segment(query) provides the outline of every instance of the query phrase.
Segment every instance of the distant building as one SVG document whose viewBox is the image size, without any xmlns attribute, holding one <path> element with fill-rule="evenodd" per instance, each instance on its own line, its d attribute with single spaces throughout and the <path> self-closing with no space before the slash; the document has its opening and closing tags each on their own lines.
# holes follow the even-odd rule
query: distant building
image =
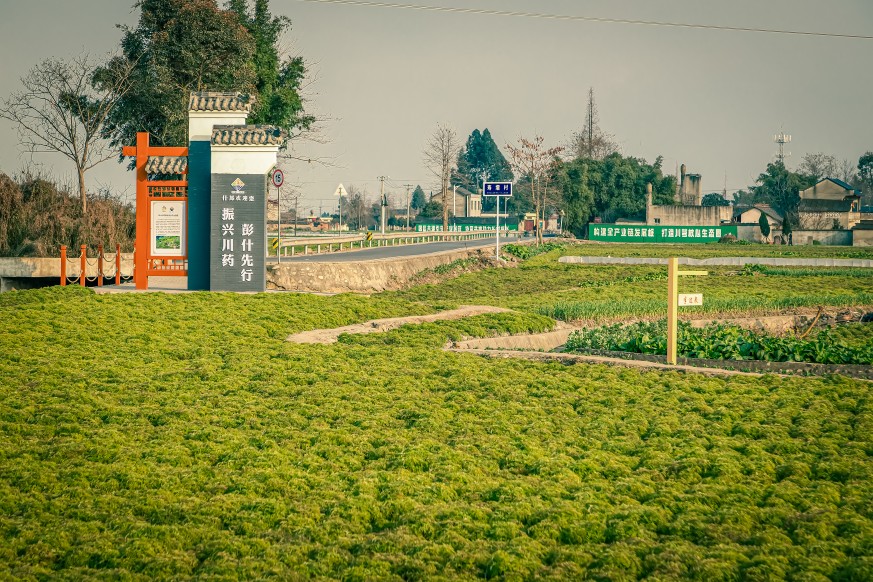
<svg viewBox="0 0 873 582">
<path fill-rule="evenodd" d="M 482 194 L 474 193 L 460 186 L 452 186 L 448 192 L 449 212 L 456 217 L 468 218 L 482 216 Z M 441 192 L 434 193 L 432 191 L 429 199 L 441 202 Z"/>
<path fill-rule="evenodd" d="M 852 228 L 853 242 L 853 246 L 873 246 L 873 220 L 862 220 Z"/>
<path fill-rule="evenodd" d="M 768 204 L 756 204 L 750 207 L 738 207 L 733 209 L 733 222 L 740 224 L 760 224 L 760 218 L 761 214 L 766 215 L 772 231 L 781 231 L 784 217 Z"/>
<path fill-rule="evenodd" d="M 645 224 L 650 225 L 691 226 L 717 226 L 730 222 L 732 217 L 732 210 L 730 206 L 702 206 L 702 182 L 700 174 L 687 174 L 684 163 L 681 167 L 681 177 L 674 199 L 675 205 L 653 205 L 652 200 L 651 187 L 649 186 L 646 197 L 646 215 Z"/>
<path fill-rule="evenodd" d="M 690 174 L 686 173 L 686 166 L 682 163 L 680 178 L 677 183 L 678 190 L 674 198 L 675 204 L 686 206 L 702 206 L 702 191 L 701 187 L 702 179 L 700 174 Z"/>
<path fill-rule="evenodd" d="M 861 219 L 861 211 L 860 207 L 861 193 L 848 184 L 841 180 L 833 178 L 824 178 L 810 188 L 800 192 L 800 203 L 798 207 L 798 217 L 800 228 L 804 230 L 827 230 L 852 229 Z"/>
</svg>

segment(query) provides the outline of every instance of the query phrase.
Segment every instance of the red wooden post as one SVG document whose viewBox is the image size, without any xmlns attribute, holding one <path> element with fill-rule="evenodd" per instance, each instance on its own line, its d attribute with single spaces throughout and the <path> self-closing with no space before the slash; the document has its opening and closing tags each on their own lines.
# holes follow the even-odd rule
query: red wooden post
<svg viewBox="0 0 873 582">
<path fill-rule="evenodd" d="M 66 286 L 67 256 L 67 249 L 66 245 L 61 245 L 60 250 L 61 254 L 60 283 L 61 286 Z"/>
<path fill-rule="evenodd" d="M 150 245 L 149 237 L 150 223 L 150 214 L 146 168 L 149 152 L 149 132 L 138 132 L 136 147 L 136 242 L 134 256 L 134 280 L 136 289 L 148 289 L 149 253 Z"/>
<path fill-rule="evenodd" d="M 98 287 L 103 287 L 103 245 L 99 243 L 98 248 L 98 252 L 97 281 Z"/>
<path fill-rule="evenodd" d="M 80 278 L 80 285 L 84 287 L 86 284 L 86 280 L 87 258 L 86 254 L 87 250 L 87 246 L 83 244 L 81 246 L 80 265 L 81 269 Z"/>
<path fill-rule="evenodd" d="M 121 285 L 121 261 L 120 244 L 116 244 L 116 259 L 115 257 L 116 266 L 115 281 L 116 285 Z"/>
</svg>

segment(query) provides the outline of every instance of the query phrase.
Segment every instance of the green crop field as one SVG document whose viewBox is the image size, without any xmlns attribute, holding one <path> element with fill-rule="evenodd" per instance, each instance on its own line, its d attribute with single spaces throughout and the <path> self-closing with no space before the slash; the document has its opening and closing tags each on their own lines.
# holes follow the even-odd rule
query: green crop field
<svg viewBox="0 0 873 582">
<path fill-rule="evenodd" d="M 600 318 L 662 302 L 664 269 L 558 265 L 554 250 L 513 269 L 491 269 L 400 292 L 361 296 L 190 294 L 97 295 L 77 287 L 0 294 L 0 579 L 153 579 L 520 580 L 870 580 L 873 572 L 873 405 L 870 383 L 842 378 L 722 377 L 484 358 L 441 350 L 448 339 L 543 331 L 555 325 L 548 314 L 562 304 Z M 782 302 L 870 305 L 871 280 L 864 272 L 744 273 L 721 271 L 693 283 L 728 309 L 769 309 Z M 292 333 L 475 303 L 505 305 L 519 311 L 401 328 L 387 333 L 343 336 L 333 345 L 295 345 L 283 340 Z M 866 343 L 869 334 L 848 328 L 840 337 L 853 345 Z"/>
<path fill-rule="evenodd" d="M 556 261 L 561 255 L 576 254 L 599 245 L 574 245 L 537 256 L 512 269 L 494 269 L 465 274 L 439 284 L 423 285 L 405 291 L 383 294 L 388 297 L 425 303 L 435 307 L 452 306 L 465 303 L 494 305 L 536 313 L 566 321 L 623 319 L 630 317 L 663 317 L 666 312 L 666 267 L 650 265 L 599 265 L 561 264 Z M 683 312 L 686 317 L 705 314 L 776 313 L 785 309 L 824 306 L 873 306 L 873 269 L 843 268 L 769 268 L 707 267 L 708 276 L 682 279 L 680 292 L 702 292 L 705 298 L 703 307 Z M 804 250 L 819 250 L 818 246 Z M 774 248 L 758 245 L 765 250 Z"/>
</svg>

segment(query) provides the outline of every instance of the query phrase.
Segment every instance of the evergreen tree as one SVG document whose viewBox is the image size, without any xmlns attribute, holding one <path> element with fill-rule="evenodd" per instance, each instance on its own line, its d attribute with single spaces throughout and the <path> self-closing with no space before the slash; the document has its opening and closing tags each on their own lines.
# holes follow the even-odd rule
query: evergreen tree
<svg viewBox="0 0 873 582">
<path fill-rule="evenodd" d="M 252 16 L 244 0 L 231 0 L 228 10 L 220 8 L 215 0 L 139 0 L 133 6 L 141 11 L 136 28 L 125 27 L 121 45 L 123 59 L 133 67 L 132 87 L 110 115 L 106 133 L 113 148 L 134 143 L 137 131 L 149 131 L 153 145 L 181 145 L 187 143 L 187 111 L 190 91 L 237 91 L 254 96 L 255 102 L 250 122 L 276 124 L 291 133 L 309 128 L 314 120 L 304 113 L 299 91 L 305 72 L 303 61 L 298 57 L 281 62 L 277 48 L 280 34 L 291 25 L 286 18 L 271 16 L 267 0 L 256 0 Z M 111 76 L 111 62 L 104 73 Z"/>
<path fill-rule="evenodd" d="M 411 208 L 415 210 L 421 210 L 425 206 L 427 202 L 425 193 L 419 184 L 413 192 L 410 204 Z"/>
<path fill-rule="evenodd" d="M 766 239 L 769 237 L 771 230 L 770 224 L 767 215 L 762 211 L 759 217 L 759 226 L 763 238 Z"/>
<path fill-rule="evenodd" d="M 514 178 L 510 165 L 491 136 L 490 132 L 487 128 L 480 132 L 477 128 L 472 132 L 458 156 L 457 167 L 452 179 L 453 184 L 467 189 L 473 192 L 477 192 L 483 181 L 510 181 Z"/>
<path fill-rule="evenodd" d="M 729 206 L 730 202 L 725 199 L 721 194 L 713 192 L 714 193 L 709 193 L 704 196 L 701 202 L 701 206 Z"/>
<path fill-rule="evenodd" d="M 257 124 L 263 123 L 277 125 L 283 128 L 291 134 L 296 130 L 307 130 L 314 122 L 314 117 L 305 113 L 300 91 L 306 70 L 302 57 L 292 57 L 282 60 L 278 48 L 282 34 L 291 29 L 291 20 L 284 16 L 271 16 L 269 9 L 269 0 L 255 0 L 253 14 L 249 14 L 246 0 L 229 0 L 229 10 L 236 14 L 239 21 L 248 31 L 254 42 L 254 54 L 252 60 L 256 76 L 255 85 L 257 97 L 249 122 Z"/>
<path fill-rule="evenodd" d="M 799 192 L 813 185 L 815 181 L 814 176 L 805 176 L 787 170 L 782 161 L 768 164 L 766 171 L 760 175 L 756 181 L 758 185 L 754 187 L 754 192 L 758 198 L 764 200 L 783 215 L 785 224 L 797 225 L 797 211 L 800 201 Z"/>
<path fill-rule="evenodd" d="M 652 165 L 642 159 L 622 156 L 616 152 L 601 161 L 581 157 L 561 165 L 558 183 L 562 193 L 567 229 L 581 235 L 584 226 L 597 215 L 605 222 L 612 222 L 618 218 L 642 218 L 645 211 L 646 185 L 651 183 L 653 187 L 653 204 L 671 204 L 675 186 L 675 177 L 663 175 L 661 166 L 662 158 L 658 157 Z"/>
</svg>

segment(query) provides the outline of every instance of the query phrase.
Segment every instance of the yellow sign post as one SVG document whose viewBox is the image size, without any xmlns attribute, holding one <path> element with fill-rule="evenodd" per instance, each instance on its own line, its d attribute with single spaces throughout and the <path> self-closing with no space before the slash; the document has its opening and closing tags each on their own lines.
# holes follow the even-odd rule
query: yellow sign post
<svg viewBox="0 0 873 582">
<path fill-rule="evenodd" d="M 678 310 L 679 306 L 678 276 L 704 276 L 708 275 L 708 271 L 678 271 L 678 258 L 672 257 L 668 259 L 668 304 L 667 327 L 667 363 L 675 365 L 677 361 Z"/>
</svg>

